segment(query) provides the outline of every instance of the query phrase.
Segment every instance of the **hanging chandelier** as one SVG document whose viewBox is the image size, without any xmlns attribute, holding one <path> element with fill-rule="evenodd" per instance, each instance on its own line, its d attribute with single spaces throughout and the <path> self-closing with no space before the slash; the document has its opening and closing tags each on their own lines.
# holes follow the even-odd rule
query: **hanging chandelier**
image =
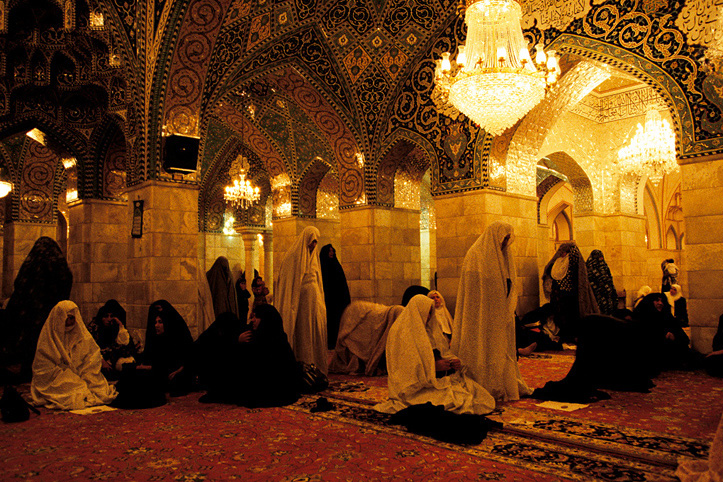
<svg viewBox="0 0 723 482">
<path fill-rule="evenodd" d="M 240 154 L 232 164 L 229 173 L 232 179 L 232 184 L 225 187 L 224 195 L 224 199 L 231 204 L 237 209 L 241 208 L 246 209 L 252 204 L 260 199 L 260 191 L 258 187 L 252 186 L 250 180 L 246 179 L 246 171 L 248 168 L 248 160 Z"/>
<path fill-rule="evenodd" d="M 449 52 L 443 53 L 441 59 L 437 60 L 435 79 L 437 94 L 443 101 L 447 101 L 490 134 L 499 135 L 523 117 L 543 99 L 548 86 L 557 81 L 560 71 L 554 51 L 544 52 L 542 42 L 537 44 L 535 62 L 533 62 L 521 29 L 521 7 L 515 0 L 466 0 L 465 21 L 467 25 L 467 44 L 459 46 L 456 61 L 451 61 Z"/>
<path fill-rule="evenodd" d="M 635 134 L 628 145 L 622 147 L 618 153 L 618 166 L 621 172 L 640 176 L 646 175 L 656 187 L 665 175 L 679 169 L 676 159 L 675 146 L 675 135 L 668 121 L 661 118 L 660 113 L 655 108 L 651 108 L 646 112 L 645 125 L 638 124 Z"/>
</svg>

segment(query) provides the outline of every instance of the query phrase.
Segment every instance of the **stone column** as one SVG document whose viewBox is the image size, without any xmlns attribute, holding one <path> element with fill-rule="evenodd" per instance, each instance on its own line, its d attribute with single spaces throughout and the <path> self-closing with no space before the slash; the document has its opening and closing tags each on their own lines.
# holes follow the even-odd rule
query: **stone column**
<svg viewBox="0 0 723 482">
<path fill-rule="evenodd" d="M 428 287 L 428 282 L 422 283 L 421 276 L 421 263 L 419 211 L 406 209 L 368 206 L 341 211 L 341 245 L 339 251 L 343 257 L 343 265 L 353 301 L 359 299 L 390 305 L 399 304 L 405 289 L 409 286 L 422 284 Z"/>
<path fill-rule="evenodd" d="M 3 259 L 3 277 L 2 294 L 3 298 L 8 298 L 12 293 L 14 289 L 14 281 L 20 267 L 37 239 L 43 236 L 47 236 L 56 240 L 56 224 L 51 224 L 13 221 L 4 224 Z"/>
<path fill-rule="evenodd" d="M 125 306 L 126 302 L 126 276 L 128 245 L 131 233 L 131 228 L 127 202 L 88 199 L 74 202 L 68 206 L 69 220 L 68 253 L 68 262 L 74 277 L 73 282 L 72 298 L 78 305 L 84 320 L 88 322 L 108 299 L 115 299 Z"/>
<path fill-rule="evenodd" d="M 704 353 L 710 352 L 712 340 L 717 328 L 719 316 L 723 313 L 723 201 L 723 156 L 718 155 L 680 161 L 682 173 L 682 203 L 686 229 L 684 258 L 688 276 L 688 287 L 683 287 L 687 299 L 693 346 L 697 350 Z"/>
<path fill-rule="evenodd" d="M 446 195 L 435 197 L 436 221 L 438 288 L 444 297 L 448 308 L 453 314 L 456 303 L 458 286 L 463 260 L 468 250 L 483 232 L 488 225 L 495 221 L 503 221 L 511 224 L 515 231 L 515 239 L 512 245 L 516 258 L 518 291 L 519 289 L 518 313 L 523 314 L 538 306 L 539 299 L 537 255 L 538 230 L 537 223 L 536 198 L 527 196 L 486 190 L 479 190 L 463 193 Z"/>
<path fill-rule="evenodd" d="M 261 267 L 259 264 L 259 252 L 258 235 L 261 231 L 257 228 L 239 227 L 236 231 L 242 236 L 245 258 L 244 269 L 246 274 L 247 286 L 250 291 L 251 282 L 253 279 L 254 269 L 258 269 L 262 273 Z M 270 282 L 265 279 L 267 284 Z"/>
<path fill-rule="evenodd" d="M 131 238 L 128 244 L 127 291 L 127 305 L 128 319 L 132 320 L 134 328 L 145 328 L 149 304 L 162 298 L 171 303 L 185 319 L 194 337 L 198 335 L 197 305 L 198 301 L 198 258 L 197 254 L 198 234 L 197 216 L 198 200 L 198 186 L 151 181 L 128 188 L 129 206 L 128 220 L 132 218 L 133 201 L 144 200 L 143 233 L 141 238 Z"/>
<path fill-rule="evenodd" d="M 593 249 L 601 250 L 611 271 L 616 289 L 626 291 L 626 306 L 632 307 L 637 292 L 640 287 L 650 283 L 647 273 L 647 263 L 648 253 L 645 237 L 645 217 L 640 215 L 618 213 L 612 214 L 585 213 L 575 215 L 574 224 L 574 239 L 577 243 L 584 258 L 588 258 Z M 659 286 L 651 285 L 654 291 L 659 291 Z"/>
<path fill-rule="evenodd" d="M 274 260 L 273 248 L 274 246 L 272 230 L 265 230 L 263 234 L 264 243 L 263 247 L 264 253 L 264 265 L 262 270 L 260 270 L 262 276 L 265 280 L 268 279 L 268 286 L 272 294 L 274 275 L 273 276 Z"/>
</svg>

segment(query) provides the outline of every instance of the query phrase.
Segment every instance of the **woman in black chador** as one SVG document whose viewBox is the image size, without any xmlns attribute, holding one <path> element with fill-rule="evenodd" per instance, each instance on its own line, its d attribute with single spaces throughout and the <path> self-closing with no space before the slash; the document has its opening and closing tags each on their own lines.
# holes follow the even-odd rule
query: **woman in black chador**
<svg viewBox="0 0 723 482">
<path fill-rule="evenodd" d="M 634 311 L 634 316 L 641 325 L 645 338 L 642 347 L 649 361 L 650 370 L 652 375 L 657 375 L 660 371 L 690 368 L 690 364 L 694 361 L 692 352 L 689 347 L 690 340 L 680 325 L 679 321 L 672 315 L 669 303 L 665 295 L 661 293 L 650 293 L 637 306 Z"/>
<path fill-rule="evenodd" d="M 164 384 L 172 396 L 186 394 L 191 388 L 191 372 L 187 366 L 192 354 L 193 339 L 185 320 L 167 300 L 158 300 L 149 307 L 146 335 L 146 345 L 142 355 L 143 364 L 137 367 L 141 369 L 151 369 L 160 384 Z"/>
<path fill-rule="evenodd" d="M 200 380 L 207 392 L 199 401 L 206 403 L 214 402 L 235 404 L 251 407 L 283 406 L 293 403 L 299 398 L 300 372 L 283 328 L 280 314 L 272 305 L 257 305 L 251 312 L 248 325 L 239 321 L 235 315 L 228 313 L 222 315 L 197 339 L 195 348 Z"/>
<path fill-rule="evenodd" d="M 560 329 L 559 335 L 563 342 L 574 342 L 579 330 L 580 320 L 589 315 L 600 313 L 599 308 L 588 279 L 585 262 L 574 240 L 561 245 L 545 268 L 543 274 L 543 287 L 546 295 L 549 299 L 555 315 L 555 322 Z"/>
<path fill-rule="evenodd" d="M 36 241 L 20 268 L 14 282 L 14 290 L 5 309 L 0 317 L 0 368 L 9 368 L 21 377 L 13 381 L 29 381 L 32 374 L 31 366 L 40 332 L 53 307 L 61 301 L 69 299 L 72 286 L 73 277 L 65 257 L 56 241 L 44 236 Z"/>
<path fill-rule="evenodd" d="M 126 328 L 126 312 L 116 299 L 111 299 L 102 306 L 88 325 L 88 330 L 100 348 L 102 359 L 102 373 L 108 380 L 114 380 L 118 378 L 123 369 L 123 365 L 128 363 L 132 364 L 137 362 L 137 344 Z"/>
<path fill-rule="evenodd" d="M 327 314 L 328 348 L 332 349 L 335 347 L 340 325 L 340 320 L 344 310 L 351 302 L 349 290 L 344 271 L 336 256 L 336 252 L 330 243 L 321 248 L 320 255 L 320 261 Z"/>
</svg>

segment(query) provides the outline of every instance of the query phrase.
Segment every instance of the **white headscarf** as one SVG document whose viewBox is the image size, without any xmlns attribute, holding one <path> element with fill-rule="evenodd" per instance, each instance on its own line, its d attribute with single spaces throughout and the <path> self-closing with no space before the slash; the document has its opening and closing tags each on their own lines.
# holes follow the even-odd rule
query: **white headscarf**
<svg viewBox="0 0 723 482">
<path fill-rule="evenodd" d="M 451 336 L 453 323 L 454 321 L 449 311 L 446 306 L 446 302 L 444 298 L 439 291 L 433 290 L 428 293 L 427 297 L 430 297 L 434 294 L 438 295 L 441 302 L 441 305 L 438 309 L 435 305 L 435 316 L 438 322 L 443 333 L 448 336 Z"/>
<path fill-rule="evenodd" d="M 309 274 L 316 278 L 321 294 L 321 301 L 323 306 L 323 284 L 319 258 L 320 248 L 319 244 L 320 232 L 316 227 L 307 226 L 297 238 L 293 244 L 283 257 L 276 282 L 274 295 L 275 299 L 275 305 L 282 317 L 285 331 L 294 350 L 294 335 L 296 328 L 296 321 L 300 302 L 302 281 L 305 275 Z M 311 253 L 308 247 L 314 240 L 318 242 Z"/>
<path fill-rule="evenodd" d="M 516 400 L 532 392 L 522 379 L 517 364 L 514 312 L 517 304 L 516 273 L 515 261 L 510 246 L 514 239 L 513 226 L 499 221 L 491 224 L 472 246 L 464 258 L 458 292 L 451 348 L 469 368 L 470 376 L 492 394 L 496 400 Z M 503 240 L 509 235 L 506 247 L 502 249 Z"/>
<path fill-rule="evenodd" d="M 480 386 L 465 375 L 465 368 L 451 375 L 436 379 L 435 359 L 433 350 L 438 350 L 443 358 L 452 358 L 453 356 L 434 316 L 433 301 L 424 295 L 415 295 L 409 302 L 392 326 L 387 339 L 386 356 L 387 361 L 389 398 L 386 402 L 376 405 L 375 409 L 385 413 L 394 413 L 409 406 L 430 402 L 454 413 L 468 413 L 483 414 L 488 413 L 495 408 L 494 399 Z"/>
<path fill-rule="evenodd" d="M 31 396 L 34 403 L 51 408 L 71 410 L 110 403 L 117 395 L 115 388 L 109 385 L 101 372 L 102 360 L 100 350 L 83 322 L 77 305 L 71 301 L 66 300 L 58 303 L 51 311 L 41 331 L 32 368 Z M 75 323 L 71 328 L 64 325 L 69 315 L 74 315 Z"/>
</svg>

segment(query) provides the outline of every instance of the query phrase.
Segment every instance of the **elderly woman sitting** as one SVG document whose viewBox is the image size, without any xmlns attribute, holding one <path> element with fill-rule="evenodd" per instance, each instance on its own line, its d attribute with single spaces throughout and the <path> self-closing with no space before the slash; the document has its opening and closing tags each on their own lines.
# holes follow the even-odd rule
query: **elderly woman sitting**
<svg viewBox="0 0 723 482">
<path fill-rule="evenodd" d="M 32 367 L 31 397 L 34 404 L 43 405 L 49 408 L 71 410 L 106 404 L 114 400 L 117 394 L 115 388 L 110 386 L 101 372 L 102 360 L 100 349 L 82 321 L 77 305 L 71 301 L 64 300 L 53 307 L 41 331 Z"/>
</svg>

